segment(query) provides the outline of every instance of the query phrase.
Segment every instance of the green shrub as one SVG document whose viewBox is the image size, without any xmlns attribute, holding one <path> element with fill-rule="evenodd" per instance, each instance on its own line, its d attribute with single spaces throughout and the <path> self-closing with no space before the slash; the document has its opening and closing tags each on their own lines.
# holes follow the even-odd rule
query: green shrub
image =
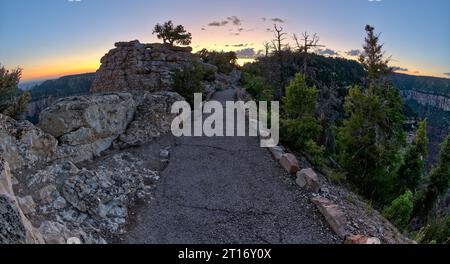
<svg viewBox="0 0 450 264">
<path fill-rule="evenodd" d="M 411 191 L 407 191 L 406 193 L 400 196 L 393 201 L 390 206 L 384 212 L 385 217 L 386 217 L 398 227 L 404 229 L 407 227 L 410 222 L 411 217 L 413 209 L 413 195 Z"/>
<path fill-rule="evenodd" d="M 415 239 L 417 242 L 427 244 L 439 244 L 450 243 L 450 216 L 447 216 L 436 220 L 420 229 L 416 234 Z"/>
<path fill-rule="evenodd" d="M 317 87 L 308 87 L 304 78 L 302 74 L 298 73 L 286 88 L 286 94 L 283 100 L 283 109 L 285 114 L 290 118 L 295 119 L 313 115 L 315 106 L 317 102 L 318 92 Z"/>
<path fill-rule="evenodd" d="M 319 134 L 320 130 L 320 126 L 316 119 L 311 117 L 298 120 L 288 119 L 280 119 L 280 135 L 283 141 L 296 148 L 301 149 L 305 148 L 307 142 L 312 139 L 316 139 Z"/>
<path fill-rule="evenodd" d="M 305 147 L 304 153 L 305 153 L 307 157 L 316 167 L 321 168 L 325 165 L 325 158 L 324 160 L 325 149 L 323 146 L 319 146 L 316 142 L 310 139 L 306 142 Z"/>
<path fill-rule="evenodd" d="M 318 122 L 315 118 L 311 117 L 306 117 L 306 118 L 294 120 L 290 119 L 287 120 L 285 119 L 280 120 L 280 136 L 281 140 L 291 147 L 300 152 L 306 155 L 309 160 L 315 165 L 319 167 L 324 166 L 324 154 L 325 150 L 323 146 L 318 146 L 315 142 L 320 131 L 320 126 Z"/>
<path fill-rule="evenodd" d="M 27 105 L 31 98 L 30 93 L 26 92 L 15 98 L 15 99 L 9 107 L 3 112 L 7 115 L 15 119 L 22 119 L 24 116 L 25 110 L 26 112 Z"/>
<path fill-rule="evenodd" d="M 248 73 L 244 73 L 243 76 L 242 80 L 243 86 L 249 94 L 250 93 L 256 100 L 261 101 L 271 101 L 273 100 L 274 90 L 271 86 L 267 84 L 266 80 L 263 77 L 254 75 Z"/>
<path fill-rule="evenodd" d="M 203 49 L 196 54 L 201 58 L 203 62 L 212 64 L 218 67 L 218 71 L 225 74 L 229 74 L 236 66 L 237 56 L 235 52 L 225 52 L 209 51 L 205 49 Z"/>
<path fill-rule="evenodd" d="M 202 87 L 201 82 L 204 78 L 204 72 L 199 65 L 190 65 L 185 67 L 181 70 L 175 72 L 174 77 L 174 91 L 178 93 L 185 98 L 187 102 L 189 102 L 193 107 L 194 99 L 194 93 L 202 93 Z"/>
<path fill-rule="evenodd" d="M 27 104 L 31 97 L 29 93 L 23 93 L 18 89 L 18 85 L 21 78 L 22 69 L 18 68 L 14 70 L 8 70 L 0 64 L 0 113 L 7 115 L 15 119 L 21 118 L 26 109 Z"/>
</svg>

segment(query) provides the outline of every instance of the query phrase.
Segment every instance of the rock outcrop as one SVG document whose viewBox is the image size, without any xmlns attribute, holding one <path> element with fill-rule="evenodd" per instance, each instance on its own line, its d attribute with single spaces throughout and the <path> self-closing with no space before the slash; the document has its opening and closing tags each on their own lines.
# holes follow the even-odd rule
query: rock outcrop
<svg viewBox="0 0 450 264">
<path fill-rule="evenodd" d="M 129 124 L 127 130 L 118 138 L 116 146 L 123 148 L 124 147 L 136 146 L 144 144 L 158 137 L 162 134 L 169 133 L 171 128 L 171 123 L 175 116 L 176 115 L 171 114 L 171 108 L 173 103 L 177 101 L 184 101 L 183 97 L 176 93 L 168 92 L 160 92 L 158 93 L 146 93 L 142 96 L 136 97 L 139 106 L 137 108 L 134 116 L 134 120 Z"/>
<path fill-rule="evenodd" d="M 0 244 L 30 244 L 43 243 L 42 237 L 40 235 L 35 229 L 30 222 L 24 215 L 14 194 L 11 182 L 11 172 L 7 161 L 0 155 Z"/>
<path fill-rule="evenodd" d="M 76 163 L 87 159 L 91 159 L 107 149 L 111 146 L 113 141 L 125 132 L 128 125 L 133 119 L 137 104 L 130 93 L 111 93 L 109 94 L 101 94 L 71 97 L 59 100 L 41 113 L 39 127 L 58 139 L 60 145 L 58 149 L 57 158 L 69 160 Z"/>
<path fill-rule="evenodd" d="M 129 42 L 120 42 L 115 44 L 116 48 L 109 51 L 101 60 L 101 66 L 97 73 L 91 89 L 93 93 L 117 91 L 147 91 L 154 92 L 171 90 L 173 82 L 172 75 L 174 71 L 183 69 L 185 65 L 191 64 L 196 61 L 200 63 L 200 59 L 196 57 L 191 53 L 192 49 L 188 47 L 176 47 L 157 43 L 149 44 L 142 44 L 136 40 Z"/>
<path fill-rule="evenodd" d="M 67 243 L 68 239 L 75 237 L 80 239 L 82 243 L 97 244 L 105 243 L 103 236 L 121 233 L 129 214 L 129 207 L 133 205 L 135 201 L 143 199 L 148 196 L 154 182 L 160 178 L 158 172 L 147 168 L 142 159 L 129 152 L 124 152 L 109 156 L 102 160 L 91 169 L 81 169 L 71 162 L 59 162 L 36 172 L 25 176 L 20 180 L 25 186 L 21 189 L 27 189 L 31 196 L 26 199 L 36 201 L 34 211 L 30 211 L 27 216 L 34 218 L 39 224 L 39 230 L 46 243 L 57 244 Z M 14 224 L 19 221 L 9 221 Z"/>
<path fill-rule="evenodd" d="M 170 126 L 175 115 L 171 114 L 172 102 L 185 100 L 179 94 L 171 92 L 161 92 L 155 93 L 143 92 L 137 95 L 120 92 L 116 93 L 96 94 L 85 96 L 71 97 L 59 100 L 41 113 L 39 127 L 58 139 L 59 144 L 54 159 L 70 161 L 76 163 L 92 159 L 99 156 L 113 145 L 120 148 L 142 145 L 163 134 L 170 132 Z"/>
<path fill-rule="evenodd" d="M 415 101 L 419 104 L 423 106 L 432 106 L 444 111 L 450 111 L 450 98 L 438 95 L 429 94 L 417 91 L 411 90 L 402 90 L 401 93 L 405 101 L 406 100 L 410 100 Z"/>
<path fill-rule="evenodd" d="M 73 240 L 91 244 L 105 243 L 104 234 L 116 234 L 122 231 L 129 213 L 129 208 L 138 200 L 148 196 L 153 184 L 159 178 L 157 170 L 165 163 L 159 158 L 154 159 L 158 164 L 145 162 L 140 156 L 123 150 L 118 153 L 112 149 L 110 154 L 95 161 L 90 169 L 81 169 L 78 164 L 98 157 L 114 145 L 121 148 L 145 144 L 170 131 L 170 126 L 174 116 L 170 113 L 172 102 L 185 99 L 176 93 L 167 92 L 131 94 L 119 92 L 70 97 L 59 100 L 41 113 L 39 128 L 26 121 L 18 121 L 0 115 L 0 149 L 5 156 L 5 160 L 1 159 L 0 198 L 0 243 L 67 243 Z M 19 191 L 17 198 L 12 190 L 11 180 L 12 176 L 7 161 L 12 162 L 17 173 L 15 180 Z M 35 230 L 27 219 L 40 228 Z"/>
<path fill-rule="evenodd" d="M 27 121 L 18 121 L 0 114 L 0 152 L 6 161 L 8 161 L 10 168 L 14 171 L 18 169 L 29 168 L 41 163 L 49 162 L 53 159 L 57 149 L 57 140 L 49 134 L 44 132 Z"/>
</svg>

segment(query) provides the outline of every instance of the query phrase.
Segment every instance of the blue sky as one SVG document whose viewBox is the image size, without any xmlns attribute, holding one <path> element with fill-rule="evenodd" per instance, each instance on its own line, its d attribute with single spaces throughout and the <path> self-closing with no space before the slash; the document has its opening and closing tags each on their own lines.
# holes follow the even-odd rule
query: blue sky
<svg viewBox="0 0 450 264">
<path fill-rule="evenodd" d="M 348 50 L 360 49 L 363 41 L 365 24 L 371 24 L 381 33 L 387 54 L 393 56 L 392 65 L 407 69 L 412 74 L 443 76 L 450 71 L 450 0 L 384 0 L 380 1 L 358 0 L 262 0 L 236 1 L 200 0 L 184 1 L 180 0 L 162 1 L 128 0 L 82 0 L 76 3 L 65 0 L 0 0 L 0 63 L 10 68 L 18 66 L 24 68 L 24 80 L 55 77 L 71 73 L 94 71 L 99 65 L 100 58 L 118 41 L 138 39 L 144 42 L 153 42 L 158 40 L 152 34 L 152 27 L 158 22 L 163 22 L 170 19 L 179 24 L 183 24 L 193 35 L 193 48 L 198 49 L 204 47 L 212 49 L 235 50 L 249 48 L 255 51 L 261 49 L 263 42 L 272 39 L 272 33 L 266 30 L 273 26 L 272 18 L 282 19 L 285 30 L 290 33 L 300 33 L 306 31 L 319 34 L 322 44 L 342 55 Z M 227 25 L 219 27 L 207 26 L 214 21 L 229 21 Z M 234 25 L 227 17 L 236 16 L 240 21 L 240 25 Z"/>
</svg>

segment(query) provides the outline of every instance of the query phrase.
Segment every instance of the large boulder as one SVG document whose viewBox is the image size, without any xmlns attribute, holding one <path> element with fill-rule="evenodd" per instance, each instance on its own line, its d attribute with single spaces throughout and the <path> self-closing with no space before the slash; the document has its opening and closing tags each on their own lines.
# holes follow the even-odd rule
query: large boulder
<svg viewBox="0 0 450 264">
<path fill-rule="evenodd" d="M 171 123 L 176 115 L 171 114 L 171 108 L 173 103 L 177 101 L 184 101 L 185 99 L 177 93 L 169 92 L 161 92 L 157 93 L 146 93 L 143 95 L 136 97 L 136 101 L 140 101 L 136 111 L 134 120 L 129 125 L 125 133 L 122 134 L 117 141 L 117 146 L 122 147 L 137 146 L 149 142 L 165 133 L 169 133 L 171 128 Z"/>
<path fill-rule="evenodd" d="M 18 121 L 0 114 L 0 151 L 12 170 L 14 171 L 18 169 L 34 167 L 35 165 L 51 161 L 54 157 L 57 147 L 57 140 L 52 136 L 44 132 L 27 121 Z"/>
<path fill-rule="evenodd" d="M 37 232 L 30 222 L 24 215 L 18 203 L 13 191 L 11 183 L 11 174 L 9 166 L 6 160 L 0 156 L 0 244 L 28 244 L 43 243 L 43 240 L 39 232 Z"/>
<path fill-rule="evenodd" d="M 185 65 L 201 61 L 191 53 L 192 49 L 188 47 L 177 47 L 157 43 L 151 44 L 142 44 L 137 40 L 129 42 L 119 42 L 115 44 L 116 48 L 109 51 L 101 60 L 101 66 L 97 73 L 91 89 L 92 93 L 116 91 L 147 91 L 154 92 L 171 90 L 173 82 L 172 77 L 173 72 L 177 70 L 183 69 Z"/>
<path fill-rule="evenodd" d="M 115 139 L 125 132 L 128 125 L 133 119 L 137 104 L 130 93 L 110 93 L 108 94 L 100 94 L 85 96 L 79 96 L 66 98 L 59 100 L 40 114 L 40 120 L 39 127 L 58 139 L 60 145 L 58 149 L 57 157 L 75 162 L 91 159 L 110 147 Z"/>
</svg>

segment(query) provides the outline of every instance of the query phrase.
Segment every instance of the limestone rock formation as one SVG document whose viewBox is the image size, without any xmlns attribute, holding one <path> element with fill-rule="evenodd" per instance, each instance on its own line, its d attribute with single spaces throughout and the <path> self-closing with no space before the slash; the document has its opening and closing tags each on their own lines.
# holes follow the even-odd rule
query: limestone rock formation
<svg viewBox="0 0 450 264">
<path fill-rule="evenodd" d="M 14 171 L 18 169 L 33 167 L 34 165 L 51 161 L 56 153 L 57 143 L 56 139 L 44 132 L 27 121 L 18 121 L 0 114 L 0 151 L 6 161 L 8 161 L 10 168 Z"/>
<path fill-rule="evenodd" d="M 419 104 L 425 106 L 431 106 L 435 107 L 444 111 L 450 111 L 450 98 L 438 95 L 428 94 L 422 92 L 411 90 L 402 90 L 401 93 L 405 101 L 406 100 L 410 100 L 415 101 Z"/>
<path fill-rule="evenodd" d="M 36 214 L 40 218 L 57 220 L 41 222 L 39 229 L 43 236 L 46 243 L 66 243 L 68 238 L 77 237 L 84 243 L 105 243 L 99 231 L 114 234 L 121 233 L 128 217 L 128 208 L 137 200 L 145 198 L 148 194 L 150 187 L 159 177 L 158 173 L 145 167 L 143 159 L 127 152 L 122 153 L 110 156 L 101 161 L 101 166 L 96 165 L 93 169 L 81 169 L 71 162 L 61 162 L 54 164 L 27 176 L 23 180 L 27 185 L 28 192 L 32 193 L 33 199 L 37 201 Z"/>
<path fill-rule="evenodd" d="M 7 161 L 0 155 L 0 244 L 28 244 L 43 243 L 42 237 L 40 235 L 34 228 L 25 216 L 20 208 L 12 188 L 11 181 L 11 172 Z"/>
<path fill-rule="evenodd" d="M 173 82 L 172 75 L 174 71 L 183 69 L 185 65 L 201 61 L 191 53 L 192 49 L 188 47 L 176 47 L 157 43 L 149 44 L 142 44 L 137 40 L 129 42 L 120 42 L 115 44 L 116 48 L 109 51 L 101 60 L 102 65 L 98 71 L 91 90 L 94 93 L 116 91 L 148 91 L 153 92 L 170 90 Z"/>
<path fill-rule="evenodd" d="M 183 101 L 184 97 L 172 92 L 162 92 L 154 93 L 144 92 L 134 95 L 120 92 L 116 93 L 96 94 L 85 96 L 78 96 L 61 99 L 41 113 L 39 126 L 58 139 L 59 145 L 54 159 L 70 161 L 77 163 L 97 157 L 104 151 L 110 148 L 113 144 L 120 148 L 144 144 L 161 135 L 170 132 L 171 123 L 175 115 L 171 114 L 171 105 L 176 101 Z"/>
<path fill-rule="evenodd" d="M 117 146 L 122 147 L 126 147 L 140 145 L 149 142 L 153 139 L 158 137 L 162 134 L 170 132 L 171 123 L 175 115 L 171 114 L 171 107 L 174 102 L 179 101 L 184 101 L 183 97 L 176 93 L 168 92 L 161 92 L 157 93 L 145 93 L 141 96 L 136 97 L 136 100 L 139 100 L 134 119 L 129 125 L 125 133 L 122 134 L 117 141 Z"/>
<path fill-rule="evenodd" d="M 87 159 L 91 159 L 110 147 L 112 143 L 120 134 L 124 133 L 128 125 L 133 119 L 137 105 L 131 94 L 127 93 L 112 93 L 108 94 L 101 94 L 71 97 L 59 100 L 41 113 L 39 126 L 45 131 L 51 134 L 59 140 L 59 145 L 57 156 L 60 159 L 66 159 L 75 162 L 79 162 Z"/>
</svg>

